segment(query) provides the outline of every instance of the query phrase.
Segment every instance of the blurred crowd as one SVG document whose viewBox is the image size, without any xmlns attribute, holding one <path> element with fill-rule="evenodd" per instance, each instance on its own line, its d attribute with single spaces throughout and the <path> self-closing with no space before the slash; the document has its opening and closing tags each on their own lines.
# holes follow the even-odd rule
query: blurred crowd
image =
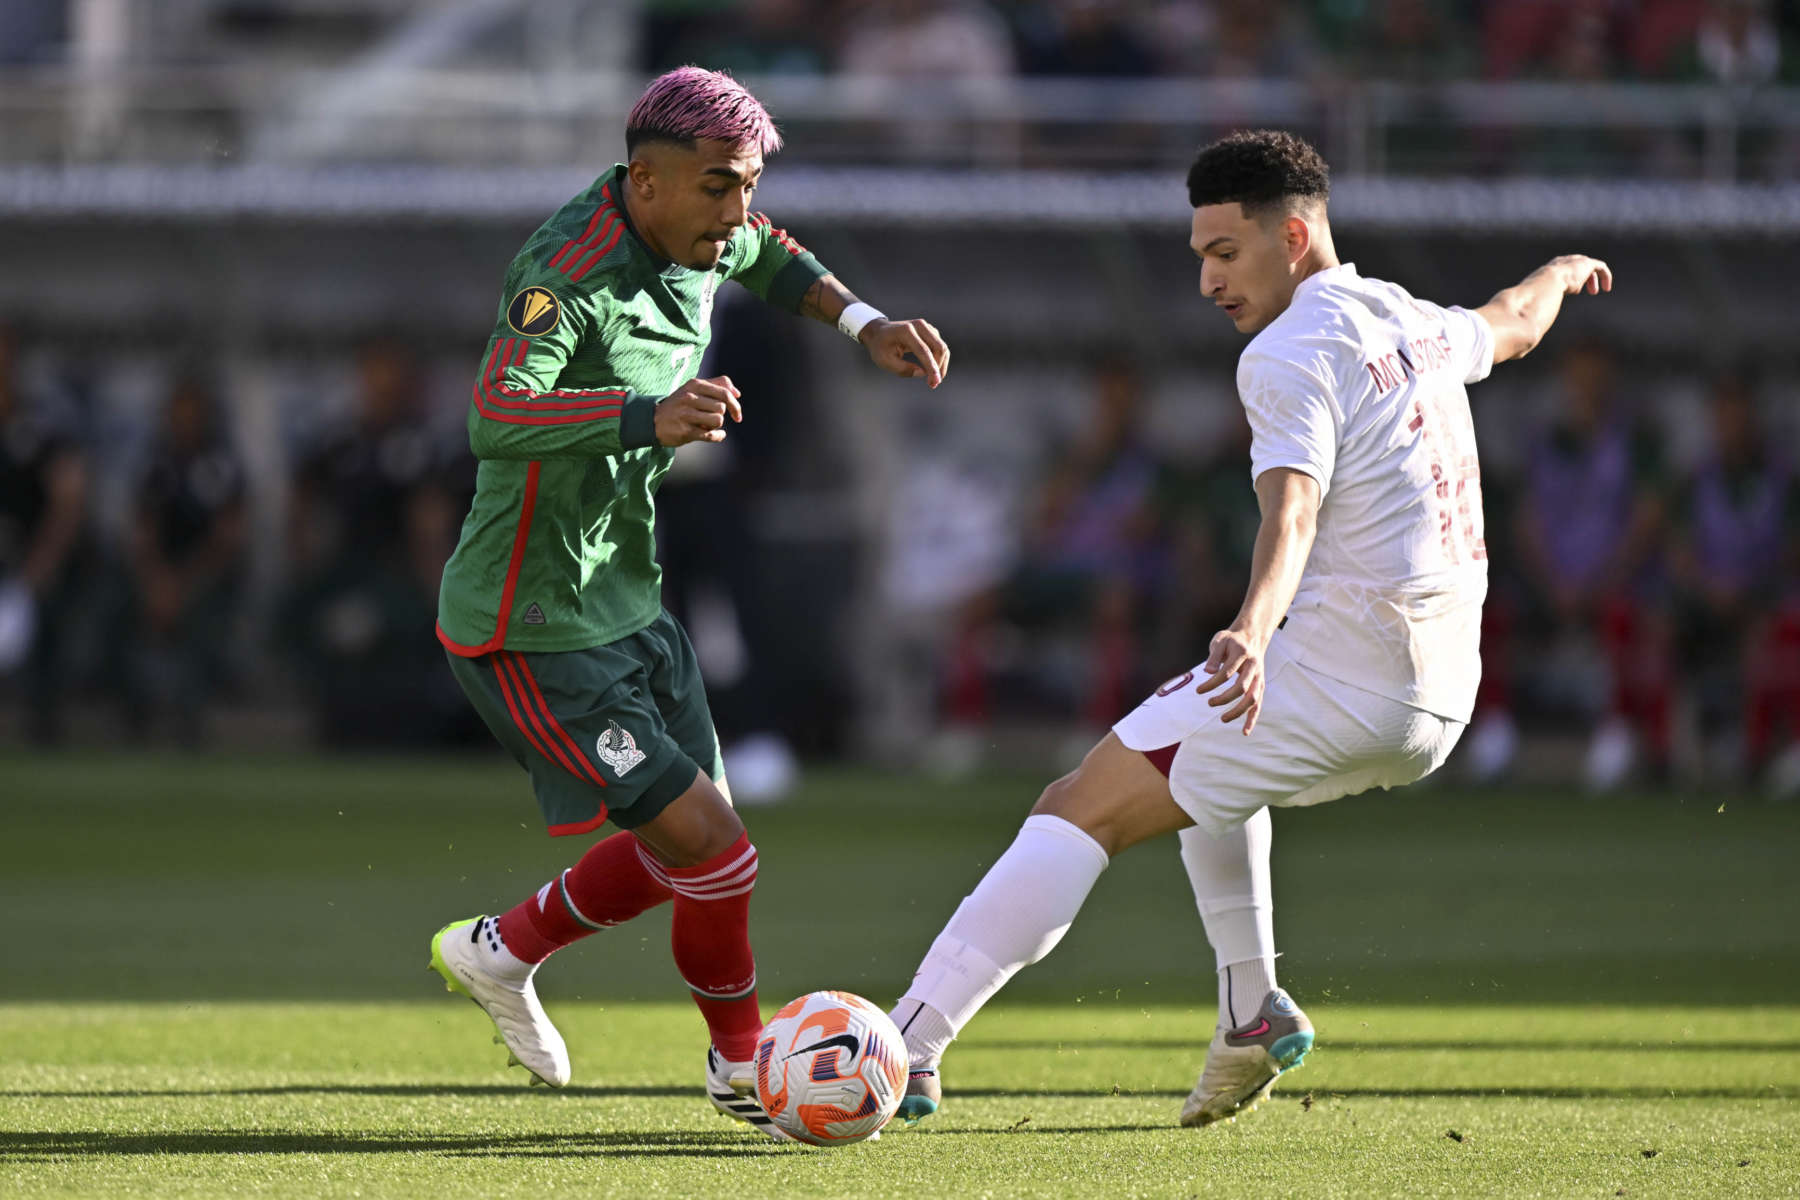
<svg viewBox="0 0 1800 1200">
<path fill-rule="evenodd" d="M 9 0 L 0 6 L 0 110 L 9 118 L 0 156 L 36 160 L 170 157 L 200 161 L 327 155 L 351 161 L 553 161 L 592 136 L 589 104 L 553 83 L 541 104 L 512 105 L 513 88 L 592 73 L 591 85 L 695 62 L 766 82 L 793 137 L 789 160 L 1139 168 L 1185 159 L 1197 130 L 1273 121 L 1308 132 L 1346 172 L 1566 175 L 1776 180 L 1800 178 L 1800 138 L 1780 89 L 1800 83 L 1800 0 L 653 0 L 603 5 L 574 0 L 446 6 L 390 0 L 192 0 L 158 5 L 111 0 Z M 1590 89 L 1594 83 L 1692 85 L 1678 90 Z M 514 74 L 515 84 L 473 84 L 462 72 Z M 241 82 L 270 75 L 281 103 Z M 1454 89 L 1463 82 L 1570 86 Z M 401 78 L 410 69 L 442 75 L 415 86 Z M 432 102 L 447 87 L 455 104 Z"/>
<path fill-rule="evenodd" d="M 1740 86 L 1795 80 L 1797 69 L 1790 42 L 1800 31 L 1800 5 L 1784 0 L 843 0 L 661 0 L 644 6 L 643 68 L 656 71 L 691 60 L 750 74 L 839 72 L 931 78 L 977 75 L 1120 77 L 1171 76 L 1298 78 L 1329 74 L 1411 80 L 1550 78 L 1721 82 Z"/>
<path fill-rule="evenodd" d="M 320 405 L 329 414 L 284 437 L 279 490 L 251 489 L 251 467 L 234 428 L 248 408 L 218 365 L 201 360 L 152 364 L 147 376 L 92 377 L 25 350 L 15 329 L 0 326 L 0 596 L 0 669 L 10 668 L 27 737 L 42 744 L 63 740 L 72 698 L 97 697 L 113 709 L 125 737 L 197 745 L 207 737 L 207 717 L 252 689 L 264 639 L 315 702 L 317 734 L 335 745 L 439 740 L 463 717 L 441 680 L 430 634 L 439 576 L 473 483 L 473 462 L 427 420 L 416 363 L 402 342 L 373 338 L 357 352 L 347 405 Z M 252 497 L 285 498 L 285 520 L 273 528 L 253 518 Z M 276 590 L 258 589 L 255 566 L 274 557 Z M 252 538 L 278 538 L 278 555 L 253 555 Z"/>
<path fill-rule="evenodd" d="M 1322 74 L 1404 79 L 1520 78 L 1680 80 L 1752 85 L 1796 78 L 1791 42 L 1800 26 L 1795 0 L 638 0 L 639 68 L 649 71 L 695 61 L 747 74 L 840 72 L 937 78 L 972 75 L 1301 77 Z M 0 63 L 50 62 L 81 37 L 126 35 L 143 53 L 190 61 L 233 39 L 261 45 L 279 37 L 285 56 L 383 34 L 430 7 L 385 0 L 184 0 L 131 14 L 109 0 L 10 0 L 0 8 Z M 598 14 L 616 39 L 617 5 Z M 561 31 L 587 28 L 552 14 Z"/>
<path fill-rule="evenodd" d="M 432 637 L 438 579 L 475 482 L 462 428 L 460 361 L 438 382 L 413 348 L 389 336 L 366 339 L 348 364 L 243 377 L 200 359 L 84 376 L 0 326 L 0 694 L 30 740 L 52 744 L 81 705 L 128 738 L 200 744 L 221 711 L 298 701 L 314 738 L 332 746 L 484 743 Z M 818 391 L 794 323 L 749 302 L 726 307 L 710 364 L 767 401 L 726 452 L 682 458 L 659 500 L 668 604 L 691 628 L 727 739 L 765 735 L 776 755 L 841 751 L 858 701 L 846 663 L 862 643 L 836 638 L 855 606 L 863 556 L 885 555 L 885 609 L 919 618 L 929 724 L 965 735 L 1020 721 L 1076 729 L 1103 727 L 1169 674 L 1197 660 L 1240 603 L 1259 515 L 1247 473 L 1248 429 L 1227 391 L 1204 403 L 1126 356 L 1100 357 L 1082 375 L 1055 368 L 1067 418 L 1033 423 L 1031 438 L 994 439 L 959 416 L 912 415 L 886 542 L 839 520 L 851 455 L 821 442 Z M 1591 787 L 1701 773 L 1791 788 L 1800 714 L 1800 487 L 1784 449 L 1798 409 L 1792 382 L 1725 367 L 1692 381 L 1691 394 L 1647 389 L 1605 341 L 1576 340 L 1516 391 L 1477 398 L 1492 586 L 1484 632 L 1485 685 L 1461 761 L 1479 778 L 1504 779 L 1533 734 L 1580 732 Z M 1152 412 L 1159 394 L 1183 425 L 1212 424 L 1183 446 L 1158 434 Z M 253 420 L 275 426 L 274 454 L 237 435 Z"/>
<path fill-rule="evenodd" d="M 474 491 L 476 468 L 464 431 L 468 364 L 456 355 L 438 363 L 401 338 L 377 333 L 354 347 L 300 347 L 251 365 L 118 353 L 87 363 L 30 343 L 0 322 L 0 716 L 0 727 L 39 745 L 101 737 L 200 746 L 230 722 L 225 738 L 310 739 L 331 747 L 485 744 L 490 740 L 446 669 L 434 632 L 439 580 Z M 841 607 L 852 558 L 837 544 L 814 550 L 766 534 L 758 500 L 799 474 L 822 479 L 800 416 L 812 390 L 793 320 L 733 295 L 707 365 L 766 397 L 755 423 L 714 454 L 682 459 L 660 493 L 660 553 L 671 574 L 664 602 L 686 621 L 704 657 L 722 728 L 775 737 L 777 773 L 788 753 L 836 750 L 849 707 L 829 665 L 797 653 Z M 796 574 L 812 582 L 802 598 L 780 594 Z M 244 722 L 257 712 L 278 723 L 259 732 Z M 279 724 L 298 709 L 305 729 Z"/>
<path fill-rule="evenodd" d="M 1071 115 L 1048 92 L 1031 122 L 1008 125 L 1005 82 L 1017 79 L 1235 81 L 1289 85 L 1287 124 L 1301 123 L 1359 170 L 1448 171 L 1458 173 L 1790 179 L 1800 175 L 1800 137 L 1753 106 L 1763 90 L 1800 81 L 1800 0 L 851 0 L 746 0 L 742 3 L 678 0 L 645 8 L 641 68 L 651 72 L 694 60 L 752 75 L 824 74 L 956 85 L 953 94 L 977 104 L 965 129 L 929 102 L 904 106 L 890 126 L 868 131 L 890 157 L 909 160 L 1144 165 L 1184 154 L 1186 141 L 1115 93 Z M 1432 88 L 1464 81 L 1579 85 L 1640 83 L 1704 85 L 1719 92 L 1708 105 L 1655 105 L 1643 94 L 1583 100 L 1516 93 L 1457 105 L 1438 99 Z M 1240 97 L 1210 104 L 1192 120 L 1242 124 L 1249 114 Z M 1373 81 L 1423 87 L 1403 100 L 1373 100 L 1356 86 Z M 855 148 L 827 148 L 816 134 L 797 153 L 852 156 Z M 1362 121 L 1374 132 L 1345 135 Z"/>
</svg>

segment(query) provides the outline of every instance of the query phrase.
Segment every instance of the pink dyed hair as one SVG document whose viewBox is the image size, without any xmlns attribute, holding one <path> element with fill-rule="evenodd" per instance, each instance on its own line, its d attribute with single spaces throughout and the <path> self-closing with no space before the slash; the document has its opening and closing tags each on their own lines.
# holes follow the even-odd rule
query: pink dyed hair
<svg viewBox="0 0 1800 1200">
<path fill-rule="evenodd" d="M 731 75 L 688 65 L 663 74 L 650 83 L 627 116 L 626 136 L 628 152 L 646 140 L 670 141 L 690 147 L 699 139 L 718 140 L 741 146 L 755 146 L 765 157 L 780 149 L 783 139 L 763 105 Z"/>
</svg>

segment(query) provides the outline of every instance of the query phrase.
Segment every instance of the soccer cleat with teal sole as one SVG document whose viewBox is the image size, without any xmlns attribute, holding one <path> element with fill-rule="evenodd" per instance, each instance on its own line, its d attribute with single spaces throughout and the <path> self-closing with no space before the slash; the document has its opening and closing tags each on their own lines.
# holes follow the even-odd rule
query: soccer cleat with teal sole
<svg viewBox="0 0 1800 1200">
<path fill-rule="evenodd" d="M 896 1118 L 902 1121 L 908 1127 L 938 1112 L 942 1099 L 941 1083 L 937 1069 L 916 1069 L 910 1070 L 906 1091 L 896 1111 Z"/>
<path fill-rule="evenodd" d="M 1314 1029 L 1310 1021 L 1283 989 L 1276 988 L 1267 994 L 1255 1019 L 1234 1029 L 1216 1029 L 1201 1077 L 1182 1108 L 1181 1123 L 1185 1126 L 1203 1126 L 1253 1110 L 1270 1093 L 1278 1076 L 1301 1065 L 1314 1043 Z"/>
</svg>

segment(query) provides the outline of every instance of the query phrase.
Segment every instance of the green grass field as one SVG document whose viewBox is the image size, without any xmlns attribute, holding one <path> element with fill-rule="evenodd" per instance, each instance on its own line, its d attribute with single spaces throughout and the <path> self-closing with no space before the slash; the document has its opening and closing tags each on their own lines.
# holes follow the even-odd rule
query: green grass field
<svg viewBox="0 0 1800 1200">
<path fill-rule="evenodd" d="M 1173 1126 L 1212 1027 L 1212 963 L 1172 845 L 1135 849 L 1108 872 L 1065 944 L 980 1017 L 947 1060 L 948 1109 L 939 1119 L 863 1147 L 830 1153 L 775 1146 L 713 1114 L 697 1090 L 705 1034 L 668 962 L 666 914 L 591 939 L 547 968 L 541 987 L 575 1054 L 576 1084 L 560 1094 L 521 1087 L 480 1014 L 425 972 L 425 939 L 444 920 L 515 902 L 580 849 L 540 834 L 521 775 L 491 759 L 335 761 L 0 757 L 0 906 L 12 935 L 0 980 L 0 1195 L 500 1196 L 1078 1195 L 1800 1196 L 1800 809 L 1759 807 L 1725 796 L 1608 799 L 1424 789 L 1277 815 L 1275 870 L 1284 979 L 1320 1026 L 1320 1048 L 1259 1113 L 1208 1131 Z M 891 1001 L 944 918 L 1006 842 L 1041 780 L 1005 776 L 958 784 L 857 772 L 818 772 L 794 802 L 747 816 L 763 858 L 754 916 L 765 1004 L 828 985 Z"/>
</svg>

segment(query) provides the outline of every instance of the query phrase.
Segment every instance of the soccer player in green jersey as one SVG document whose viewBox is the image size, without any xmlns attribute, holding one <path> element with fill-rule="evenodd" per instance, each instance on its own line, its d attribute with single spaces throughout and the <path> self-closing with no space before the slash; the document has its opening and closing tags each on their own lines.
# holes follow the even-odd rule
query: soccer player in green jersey
<svg viewBox="0 0 1800 1200">
<path fill-rule="evenodd" d="M 531 979 L 539 963 L 562 946 L 672 900 L 674 958 L 710 1030 L 706 1090 L 719 1110 L 775 1135 L 753 1095 L 751 1061 L 762 1026 L 746 918 L 758 857 L 731 803 L 699 670 L 686 634 L 662 607 L 654 541 L 654 495 L 679 445 L 720 441 L 745 412 L 730 378 L 697 378 L 716 288 L 733 280 L 775 305 L 838 326 L 887 371 L 938 386 L 951 358 L 939 333 L 925 320 L 891 321 L 853 295 L 792 238 L 749 205 L 768 156 L 781 140 L 762 104 L 730 77 L 688 66 L 654 79 L 627 117 L 628 163 L 610 169 L 534 232 L 512 264 L 467 418 L 472 449 L 480 461 L 476 495 L 442 582 L 438 631 L 457 679 L 493 733 L 527 771 L 552 836 L 586 834 L 610 818 L 618 831 L 509 912 L 450 923 L 431 940 L 432 967 L 489 1013 L 515 1060 L 545 1085 L 564 1086 L 572 1074 L 565 1044 L 540 1005 Z"/>
</svg>

